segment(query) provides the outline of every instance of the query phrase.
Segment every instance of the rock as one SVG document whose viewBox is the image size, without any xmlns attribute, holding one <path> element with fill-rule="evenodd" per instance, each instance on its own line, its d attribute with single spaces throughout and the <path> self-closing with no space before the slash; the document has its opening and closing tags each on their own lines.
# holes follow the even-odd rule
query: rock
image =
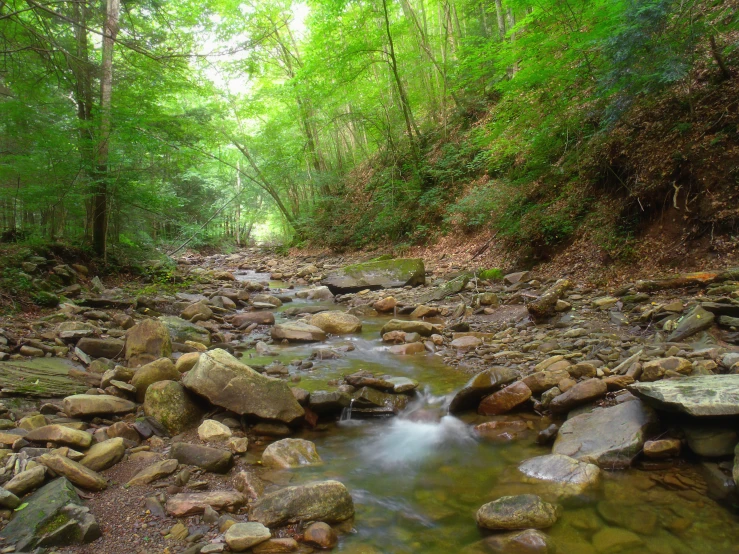
<svg viewBox="0 0 739 554">
<path fill-rule="evenodd" d="M 183 517 L 203 513 L 205 508 L 209 506 L 218 511 L 226 509 L 232 510 L 243 506 L 246 502 L 246 497 L 241 493 L 234 491 L 207 491 L 209 492 L 186 493 L 179 493 L 172 496 L 166 501 L 166 509 L 169 514 L 174 517 Z"/>
<path fill-rule="evenodd" d="M 354 416 L 365 417 L 384 417 L 399 414 L 408 404 L 410 398 L 406 395 L 399 395 L 386 393 L 370 387 L 363 387 L 354 393 L 354 402 L 352 408 L 352 412 Z"/>
<path fill-rule="evenodd" d="M 82 338 L 94 335 L 95 333 L 99 331 L 95 326 L 89 323 L 77 321 L 64 321 L 57 326 L 56 333 L 59 338 L 65 341 L 75 341 Z"/>
<path fill-rule="evenodd" d="M 397 300 L 393 297 L 389 296 L 376 301 L 373 305 L 373 307 L 377 312 L 384 313 L 390 312 L 394 310 L 398 304 Z"/>
<path fill-rule="evenodd" d="M 219 449 L 201 445 L 181 442 L 177 442 L 172 445 L 170 453 L 170 457 L 182 464 L 196 466 L 208 471 L 215 473 L 227 473 L 233 464 L 233 453 L 229 450 Z"/>
<path fill-rule="evenodd" d="M 198 435 L 201 440 L 206 442 L 211 441 L 224 441 L 228 439 L 232 436 L 232 431 L 224 424 L 215 420 L 207 419 L 198 427 Z"/>
<path fill-rule="evenodd" d="M 378 289 L 421 285 L 425 283 L 425 269 L 422 259 L 394 259 L 354 264 L 329 273 L 321 283 L 329 288 L 333 294 L 343 294 L 357 292 L 366 289 Z"/>
<path fill-rule="evenodd" d="M 21 502 L 19 498 L 14 494 L 6 489 L 0 489 L 0 508 L 6 509 L 13 510 L 19 506 Z"/>
<path fill-rule="evenodd" d="M 524 382 L 518 381 L 490 395 L 483 398 L 478 408 L 478 412 L 483 415 L 499 415 L 510 411 L 516 407 L 522 404 L 531 398 L 532 392 Z"/>
<path fill-rule="evenodd" d="M 558 496 L 579 496 L 597 488 L 601 479 L 601 471 L 596 465 L 574 459 L 567 456 L 556 454 L 551 454 L 532 458 L 521 463 L 518 467 L 519 471 L 524 475 L 526 482 L 535 483 L 543 483 L 547 485 L 547 490 L 552 492 Z"/>
<path fill-rule="evenodd" d="M 421 304 L 425 304 L 436 301 L 439 301 L 449 296 L 457 293 L 463 290 L 469 282 L 470 278 L 470 273 L 465 273 L 454 278 L 424 294 L 419 297 L 419 301 Z"/>
<path fill-rule="evenodd" d="M 681 445 L 681 441 L 678 439 L 662 439 L 658 440 L 646 441 L 644 445 L 644 455 L 649 458 L 658 459 L 674 457 L 680 455 Z"/>
<path fill-rule="evenodd" d="M 252 552 L 255 554 L 280 554 L 299 551 L 299 545 L 295 539 L 291 538 L 278 538 L 276 539 L 271 539 L 259 544 L 252 548 Z"/>
<path fill-rule="evenodd" d="M 532 317 L 536 320 L 544 319 L 554 315 L 557 302 L 568 289 L 572 287 L 571 281 L 567 279 L 560 279 L 538 299 L 527 304 L 527 309 Z"/>
<path fill-rule="evenodd" d="M 351 402 L 351 397 L 348 393 L 337 391 L 315 391 L 309 395 L 309 408 L 316 413 L 321 414 L 339 412 L 345 408 L 348 408 Z"/>
<path fill-rule="evenodd" d="M 427 317 L 433 317 L 439 315 L 440 311 L 438 307 L 428 306 L 422 304 L 417 306 L 413 310 L 410 315 L 411 319 L 423 319 Z"/>
<path fill-rule="evenodd" d="M 302 322 L 287 322 L 289 323 L 278 324 L 273 327 L 271 334 L 272 338 L 277 341 L 284 340 L 295 342 L 318 342 L 326 339 L 326 333 L 318 327 Z"/>
<path fill-rule="evenodd" d="M 84 337 L 78 341 L 76 346 L 83 352 L 95 358 L 103 358 L 114 359 L 123 355 L 125 343 L 120 340 L 111 338 L 103 339 L 99 339 Z"/>
<path fill-rule="evenodd" d="M 522 380 L 531 390 L 533 394 L 540 394 L 558 385 L 560 381 L 569 377 L 571 375 L 564 369 L 555 370 L 553 371 L 548 369 L 543 371 L 539 371 L 527 376 Z"/>
<path fill-rule="evenodd" d="M 93 395 L 81 394 L 67 397 L 63 400 L 63 407 L 64 411 L 70 418 L 99 416 L 110 415 L 122 415 L 135 411 L 136 407 L 135 403 L 125 399 L 114 396 L 106 395 Z"/>
<path fill-rule="evenodd" d="M 180 383 L 173 381 L 160 381 L 148 387 L 143 407 L 146 415 L 160 422 L 169 433 L 173 435 L 179 434 L 197 423 L 201 416 L 202 410 L 196 403 L 191 395 Z"/>
<path fill-rule="evenodd" d="M 573 408 L 583 404 L 591 402 L 604 396 L 607 392 L 607 384 L 603 381 L 597 378 L 593 378 L 580 382 L 562 394 L 557 396 L 551 401 L 550 406 L 551 411 L 555 413 L 562 413 L 570 411 Z"/>
<path fill-rule="evenodd" d="M 86 490 L 99 491 L 104 490 L 107 486 L 107 481 L 97 473 L 82 465 L 68 458 L 54 454 L 45 454 L 36 459 L 37 461 L 53 471 L 57 474 L 65 477 L 76 486 Z"/>
<path fill-rule="evenodd" d="M 126 450 L 123 438 L 117 437 L 96 444 L 91 447 L 80 461 L 82 465 L 96 472 L 102 471 L 111 467 L 122 460 Z"/>
<path fill-rule="evenodd" d="M 131 366 L 134 367 L 148 363 L 160 358 L 167 357 L 172 353 L 172 348 L 171 341 L 168 329 L 162 322 L 152 319 L 146 319 L 128 330 L 126 334 L 126 349 L 125 356 Z"/>
<path fill-rule="evenodd" d="M 180 374 L 189 371 L 197 362 L 200 356 L 200 352 L 188 352 L 179 357 L 175 363 L 175 367 Z"/>
<path fill-rule="evenodd" d="M 687 359 L 676 357 L 669 357 L 653 360 L 643 364 L 642 373 L 639 377 L 640 381 L 656 381 L 662 378 L 667 371 L 675 372 L 685 375 L 689 374 L 692 370 L 692 363 Z"/>
<path fill-rule="evenodd" d="M 42 349 L 33 347 L 28 345 L 24 345 L 20 348 L 19 352 L 21 356 L 34 357 L 44 357 L 45 353 Z"/>
<path fill-rule="evenodd" d="M 700 306 L 696 306 L 682 318 L 673 332 L 668 337 L 668 342 L 679 342 L 699 332 L 710 328 L 713 324 L 715 316 L 713 313 L 706 310 Z"/>
<path fill-rule="evenodd" d="M 436 332 L 436 328 L 430 323 L 423 321 L 411 321 L 392 319 L 383 326 L 380 332 L 381 336 L 394 331 L 402 331 L 408 333 L 417 333 L 422 336 L 430 336 Z"/>
<path fill-rule="evenodd" d="M 499 306 L 500 301 L 498 297 L 495 293 L 489 292 L 484 292 L 486 293 L 479 294 L 477 298 L 480 306 L 488 306 L 495 307 Z"/>
<path fill-rule="evenodd" d="M 247 437 L 231 437 L 228 441 L 228 446 L 234 454 L 243 454 L 247 452 L 249 442 Z"/>
<path fill-rule="evenodd" d="M 739 415 L 739 375 L 730 374 L 726 375 L 712 375 L 690 376 L 678 379 L 664 380 L 652 383 L 636 383 L 627 387 L 629 391 L 656 409 L 672 412 L 680 412 L 695 416 L 716 416 Z"/>
<path fill-rule="evenodd" d="M 735 445 L 739 442 L 739 438 L 736 431 L 732 428 L 720 426 L 696 425 L 686 425 L 683 429 L 688 447 L 697 455 L 705 457 L 718 457 L 733 455 Z"/>
<path fill-rule="evenodd" d="M 354 514 L 354 504 L 349 492 L 342 483 L 335 481 L 323 481 L 296 486 L 288 487 L 264 496 L 251 505 L 250 519 L 260 522 L 269 527 L 302 521 L 322 521 L 328 523 L 338 523 L 351 518 Z"/>
<path fill-rule="evenodd" d="M 235 477 L 233 481 L 235 488 L 246 495 L 249 499 L 254 500 L 263 494 L 265 486 L 265 483 L 255 474 L 244 471 L 240 471 Z"/>
<path fill-rule="evenodd" d="M 516 284 L 520 282 L 528 282 L 531 278 L 531 271 L 522 271 L 508 274 L 503 277 L 504 283 L 507 285 L 512 285 Z"/>
<path fill-rule="evenodd" d="M 425 352 L 425 347 L 422 343 L 418 342 L 414 342 L 414 343 L 395 345 L 389 347 L 388 350 L 390 353 L 398 355 L 412 355 Z"/>
<path fill-rule="evenodd" d="M 243 552 L 258 544 L 266 541 L 271 538 L 271 533 L 269 529 L 260 523 L 252 522 L 246 523 L 237 523 L 231 526 L 225 534 L 225 541 L 232 552 Z"/>
<path fill-rule="evenodd" d="M 615 500 L 604 500 L 597 503 L 597 509 L 598 515 L 608 523 L 640 534 L 651 535 L 655 533 L 658 527 L 659 522 L 656 512 L 649 507 L 640 505 L 634 501 L 626 502 Z"/>
<path fill-rule="evenodd" d="M 3 488 L 8 491 L 19 497 L 24 495 L 42 485 L 45 479 L 46 473 L 46 467 L 42 465 L 36 465 L 30 469 L 20 472 L 4 485 Z"/>
<path fill-rule="evenodd" d="M 92 439 L 92 435 L 89 433 L 72 429 L 62 425 L 54 424 L 42 427 L 28 433 L 25 437 L 26 440 L 33 442 L 53 442 L 61 445 L 65 445 L 85 449 L 91 445 Z"/>
<path fill-rule="evenodd" d="M 134 374 L 130 384 L 136 387 L 136 397 L 139 402 L 144 402 L 147 390 L 149 386 L 157 382 L 164 381 L 177 381 L 180 377 L 180 373 L 176 368 L 173 362 L 168 358 L 160 358 L 138 368 Z"/>
<path fill-rule="evenodd" d="M 211 319 L 213 316 L 213 312 L 207 305 L 205 301 L 200 301 L 189 305 L 182 311 L 181 315 L 182 319 L 195 323 L 199 321 L 205 321 Z"/>
<path fill-rule="evenodd" d="M 225 350 L 215 349 L 202 354 L 198 362 L 192 370 L 182 376 L 182 382 L 185 387 L 206 398 L 212 403 L 230 410 L 240 415 L 253 415 L 260 418 L 276 420 L 289 423 L 303 416 L 305 412 L 293 395 L 288 385 L 283 381 L 264 376 L 238 361 Z"/>
<path fill-rule="evenodd" d="M 316 450 L 315 444 L 309 441 L 302 439 L 293 439 L 287 438 L 270 444 L 264 451 L 262 458 L 262 462 L 265 467 L 278 468 L 292 468 L 309 465 L 317 465 L 323 463 Z"/>
<path fill-rule="evenodd" d="M 241 328 L 256 322 L 257 325 L 275 325 L 275 318 L 273 313 L 269 311 L 256 311 L 254 312 L 244 312 L 235 315 L 231 321 L 231 322 L 234 327 Z"/>
<path fill-rule="evenodd" d="M 390 377 L 385 380 L 392 385 L 392 393 L 398 394 L 407 393 L 417 389 L 419 385 L 418 381 L 404 377 Z"/>
<path fill-rule="evenodd" d="M 455 394 L 449 406 L 449 413 L 458 413 L 463 411 L 476 409 L 481 399 L 502 387 L 514 381 L 518 378 L 519 374 L 516 370 L 510 368 L 494 366 L 477 374 L 461 389 Z"/>
<path fill-rule="evenodd" d="M 505 442 L 518 439 L 528 433 L 529 427 L 526 422 L 522 420 L 506 421 L 498 421 L 496 420 L 483 423 L 475 426 L 474 430 L 478 435 L 487 440 L 491 440 L 501 442 Z"/>
<path fill-rule="evenodd" d="M 471 336 L 465 336 L 452 340 L 450 346 L 453 348 L 464 351 L 470 350 L 482 345 L 483 341 L 477 337 Z"/>
<path fill-rule="evenodd" d="M 652 410 L 637 400 L 630 400 L 614 406 L 596 408 L 589 412 L 580 414 L 570 418 L 560 427 L 553 449 L 553 453 L 565 455 L 609 469 L 629 467 L 632 461 L 641 451 L 647 435 L 656 424 L 656 416 Z"/>
<path fill-rule="evenodd" d="M 321 522 L 314 522 L 305 529 L 303 537 L 303 541 L 312 546 L 322 549 L 333 549 L 338 543 L 338 535 L 328 524 Z"/>
<path fill-rule="evenodd" d="M 172 474 L 177 470 L 179 464 L 177 460 L 173 459 L 167 459 L 155 463 L 141 470 L 128 482 L 128 486 L 145 485 Z"/>
<path fill-rule="evenodd" d="M 11 520 L 0 533 L 5 542 L 15 544 L 15 551 L 24 552 L 32 552 L 36 546 L 47 545 L 63 546 L 90 542 L 100 537 L 100 528 L 88 509 L 81 506 L 81 500 L 68 480 L 62 477 L 47 484 L 25 500 L 26 508 L 15 513 Z"/>
<path fill-rule="evenodd" d="M 540 531 L 532 529 L 526 530 L 494 535 L 483 540 L 483 545 L 482 552 L 494 554 L 554 554 L 556 551 L 556 547 L 552 540 L 544 533 Z"/>
<path fill-rule="evenodd" d="M 170 316 L 163 316 L 158 319 L 167 328 L 171 342 L 182 343 L 189 341 L 200 343 L 206 346 L 210 346 L 211 342 L 210 332 L 205 328 L 178 317 Z"/>
<path fill-rule="evenodd" d="M 478 526 L 486 529 L 494 530 L 541 529 L 551 527 L 557 521 L 560 511 L 558 506 L 544 502 L 539 496 L 527 494 L 516 496 L 506 496 L 484 505 L 478 510 L 476 517 Z"/>
<path fill-rule="evenodd" d="M 339 311 L 325 311 L 311 317 L 310 324 L 321 329 L 327 333 L 336 335 L 357 333 L 361 331 L 362 325 L 360 319 L 353 315 Z"/>
<path fill-rule="evenodd" d="M 635 548 L 639 548 L 643 545 L 643 541 L 639 536 L 632 532 L 621 528 L 607 527 L 599 531 L 593 536 L 592 543 L 596 550 L 600 554 L 613 554 Z"/>
</svg>

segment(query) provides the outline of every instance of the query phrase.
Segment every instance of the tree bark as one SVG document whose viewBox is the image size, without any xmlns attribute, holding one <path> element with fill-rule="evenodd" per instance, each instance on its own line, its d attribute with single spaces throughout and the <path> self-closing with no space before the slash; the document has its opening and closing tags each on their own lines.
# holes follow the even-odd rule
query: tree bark
<svg viewBox="0 0 739 554">
<path fill-rule="evenodd" d="M 501 0 L 495 0 L 495 4 L 497 21 L 499 35 L 499 39 L 502 41 L 504 39 L 506 32 L 506 28 L 503 9 Z"/>
</svg>

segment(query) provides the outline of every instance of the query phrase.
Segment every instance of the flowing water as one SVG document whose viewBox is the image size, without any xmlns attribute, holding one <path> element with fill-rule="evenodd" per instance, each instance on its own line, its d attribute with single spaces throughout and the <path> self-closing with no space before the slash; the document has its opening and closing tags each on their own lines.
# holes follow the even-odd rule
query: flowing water
<svg viewBox="0 0 739 554">
<path fill-rule="evenodd" d="M 461 419 L 444 414 L 449 395 L 465 383 L 469 377 L 445 365 L 439 357 L 431 355 L 399 356 L 390 354 L 380 341 L 379 329 L 387 318 L 363 318 L 364 330 L 359 336 L 330 338 L 324 346 L 352 345 L 354 349 L 338 359 L 317 361 L 311 370 L 292 372 L 301 376 L 300 386 L 308 390 L 333 389 L 329 382 L 360 368 L 419 380 L 422 392 L 401 416 L 389 419 L 357 420 L 346 418 L 303 433 L 299 436 L 314 441 L 325 464 L 320 466 L 266 473 L 265 479 L 279 485 L 296 484 L 319 479 L 338 479 L 351 490 L 356 506 L 356 517 L 335 552 L 359 554 L 400 553 L 438 554 L 488 552 L 483 542 L 486 535 L 475 526 L 475 513 L 482 504 L 508 494 L 535 493 L 545 496 L 548 491 L 521 482 L 515 469 L 524 459 L 550 453 L 551 449 L 534 444 L 535 432 L 549 423 L 531 415 L 520 415 L 532 430 L 518 440 L 503 443 L 480 440 L 472 432 L 473 424 L 494 419 L 470 414 Z M 606 472 L 602 487 L 593 497 L 570 500 L 557 524 L 547 531 L 561 554 L 615 552 L 668 554 L 739 553 L 739 526 L 735 515 L 709 498 L 679 483 L 670 489 L 650 476 L 664 473 L 632 471 Z M 290 346 L 274 346 L 283 363 L 307 357 L 317 346 Z M 703 481 L 697 476 L 697 466 L 687 465 L 679 471 L 686 483 Z M 250 358 L 245 363 L 269 363 L 276 358 Z"/>
</svg>

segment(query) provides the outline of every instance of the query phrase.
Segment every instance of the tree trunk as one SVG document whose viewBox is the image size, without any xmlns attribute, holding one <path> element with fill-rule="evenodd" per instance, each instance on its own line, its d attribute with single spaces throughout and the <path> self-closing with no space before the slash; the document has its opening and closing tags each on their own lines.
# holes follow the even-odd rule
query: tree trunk
<svg viewBox="0 0 739 554">
<path fill-rule="evenodd" d="M 109 141 L 111 129 L 111 109 L 113 66 L 113 55 L 115 40 L 119 27 L 120 0 L 106 0 L 106 16 L 104 24 L 104 29 L 100 91 L 100 107 L 101 111 L 100 126 L 100 133 L 96 164 L 96 186 L 94 198 L 93 233 L 93 247 L 96 254 L 104 258 L 106 254 L 107 238 L 108 198 L 108 167 Z"/>
<path fill-rule="evenodd" d="M 506 29 L 503 9 L 501 0 L 495 0 L 495 4 L 497 21 L 498 26 L 499 38 L 502 41 L 504 38 L 506 33 Z"/>
</svg>

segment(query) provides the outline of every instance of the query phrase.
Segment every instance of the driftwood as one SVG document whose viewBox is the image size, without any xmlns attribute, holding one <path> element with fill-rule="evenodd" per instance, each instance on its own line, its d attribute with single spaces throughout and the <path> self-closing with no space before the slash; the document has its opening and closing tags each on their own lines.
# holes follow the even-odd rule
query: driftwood
<svg viewBox="0 0 739 554">
<path fill-rule="evenodd" d="M 637 281 L 633 289 L 639 292 L 655 292 L 663 290 L 683 288 L 695 286 L 706 286 L 710 284 L 721 282 L 729 280 L 739 279 L 739 268 L 731 268 L 725 270 L 709 271 L 690 273 L 684 274 L 669 278 L 662 279 Z"/>
<path fill-rule="evenodd" d="M 527 308 L 531 316 L 536 320 L 541 320 L 553 316 L 555 312 L 556 303 L 562 296 L 572 285 L 570 279 L 560 279 L 539 298 L 527 304 Z"/>
</svg>

